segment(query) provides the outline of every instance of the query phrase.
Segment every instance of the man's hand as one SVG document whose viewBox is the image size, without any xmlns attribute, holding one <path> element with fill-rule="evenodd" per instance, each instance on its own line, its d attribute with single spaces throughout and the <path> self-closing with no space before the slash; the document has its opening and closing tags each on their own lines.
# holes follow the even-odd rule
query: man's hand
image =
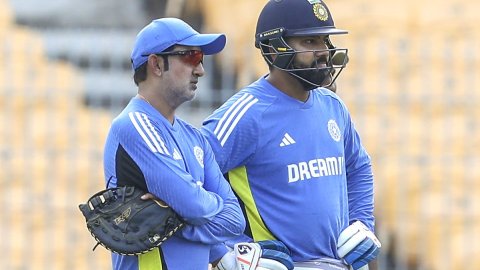
<svg viewBox="0 0 480 270">
<path fill-rule="evenodd" d="M 252 243 L 237 243 L 232 251 L 224 255 L 217 265 L 215 269 L 222 270 L 235 270 L 239 269 L 252 270 L 292 270 L 294 267 L 293 262 L 290 256 L 290 252 L 282 242 L 274 240 L 266 240 Z"/>
<path fill-rule="evenodd" d="M 337 247 L 337 252 L 340 258 L 344 259 L 347 263 L 353 267 L 353 269 L 358 269 L 377 257 L 381 247 L 381 244 L 375 235 L 360 221 L 357 221 L 342 231 L 339 237 Z"/>
</svg>

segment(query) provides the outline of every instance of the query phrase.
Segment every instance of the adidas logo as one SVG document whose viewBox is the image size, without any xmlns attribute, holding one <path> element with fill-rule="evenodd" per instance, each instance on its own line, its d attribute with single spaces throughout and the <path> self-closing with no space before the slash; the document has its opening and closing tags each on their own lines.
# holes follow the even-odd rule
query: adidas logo
<svg viewBox="0 0 480 270">
<path fill-rule="evenodd" d="M 177 149 L 174 149 L 173 154 L 173 158 L 176 160 L 181 160 L 182 158 L 182 156 L 178 153 Z"/>
<path fill-rule="evenodd" d="M 280 144 L 281 147 L 287 146 L 293 144 L 295 144 L 296 143 L 294 139 L 287 133 L 286 132 L 283 138 L 281 143 Z"/>
</svg>

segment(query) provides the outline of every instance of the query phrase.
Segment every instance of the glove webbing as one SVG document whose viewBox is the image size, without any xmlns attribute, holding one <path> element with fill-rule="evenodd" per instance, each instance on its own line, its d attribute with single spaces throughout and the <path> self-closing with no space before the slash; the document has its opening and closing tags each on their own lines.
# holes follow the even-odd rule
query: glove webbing
<svg viewBox="0 0 480 270">
<path fill-rule="evenodd" d="M 92 210 L 93 210 L 98 207 L 98 206 L 109 202 L 116 198 L 120 195 L 122 196 L 122 202 L 126 201 L 125 200 L 126 188 L 128 187 L 122 187 L 121 189 L 117 188 L 113 188 L 105 191 L 104 192 L 100 192 L 92 196 L 89 200 L 89 205 L 91 209 Z"/>
</svg>

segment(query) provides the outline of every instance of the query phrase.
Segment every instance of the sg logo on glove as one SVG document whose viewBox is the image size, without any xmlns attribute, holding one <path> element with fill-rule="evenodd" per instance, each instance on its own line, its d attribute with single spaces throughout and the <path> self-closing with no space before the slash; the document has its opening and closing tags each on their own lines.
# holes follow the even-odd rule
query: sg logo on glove
<svg viewBox="0 0 480 270">
<path fill-rule="evenodd" d="M 237 246 L 237 250 L 239 254 L 244 255 L 250 253 L 252 250 L 252 248 L 245 244 L 238 244 Z"/>
<path fill-rule="evenodd" d="M 251 242 L 250 243 L 244 242 L 235 244 L 235 245 L 232 251 L 225 254 L 214 269 L 219 270 L 292 270 L 294 266 L 289 250 L 282 242 L 275 240 L 263 240 L 265 241 Z"/>
</svg>

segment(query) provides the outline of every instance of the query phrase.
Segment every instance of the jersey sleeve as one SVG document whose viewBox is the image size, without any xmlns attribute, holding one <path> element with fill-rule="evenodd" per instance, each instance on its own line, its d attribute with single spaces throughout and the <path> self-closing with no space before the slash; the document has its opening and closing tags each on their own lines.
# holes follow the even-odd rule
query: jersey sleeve
<svg viewBox="0 0 480 270">
<path fill-rule="evenodd" d="M 349 211 L 349 216 L 350 224 L 358 220 L 363 222 L 370 230 L 374 231 L 374 218 L 373 214 L 374 206 L 374 191 L 373 176 L 370 156 L 368 154 L 363 146 L 359 135 L 355 128 L 350 115 L 345 108 L 346 125 L 345 126 L 345 138 L 344 142 L 345 146 L 345 163 L 346 169 Z"/>
<path fill-rule="evenodd" d="M 237 199 L 228 183 L 224 178 L 216 162 L 212 151 L 207 141 L 205 139 L 204 144 L 205 153 L 204 158 L 205 180 L 203 187 L 208 191 L 219 195 L 223 200 L 223 209 L 212 218 L 208 223 L 198 226 L 186 226 L 181 232 L 182 236 L 189 240 L 202 242 L 208 244 L 216 244 L 237 236 L 242 234 L 245 228 L 245 220 Z"/>
<path fill-rule="evenodd" d="M 252 95 L 247 93 L 238 93 L 231 98 L 226 102 L 210 116 L 204 122 L 201 131 L 207 139 L 213 149 L 217 161 L 222 172 L 225 173 L 237 167 L 241 164 L 246 164 L 251 157 L 255 152 L 257 145 L 257 135 L 259 131 L 256 114 L 254 106 L 259 100 Z"/>
<path fill-rule="evenodd" d="M 218 262 L 229 250 L 226 246 L 225 244 L 221 243 L 219 244 L 213 245 L 210 250 L 209 258 L 209 262 L 211 263 Z"/>
<path fill-rule="evenodd" d="M 213 192 L 205 190 L 202 186 L 198 184 L 189 173 L 179 166 L 172 156 L 172 154 L 166 146 L 161 130 L 149 119 L 147 115 L 137 112 L 130 112 L 129 118 L 125 118 L 123 122 L 117 126 L 117 130 L 116 134 L 119 143 L 125 150 L 142 172 L 149 192 L 164 201 L 190 224 L 204 224 L 210 221 L 216 215 L 222 211 L 224 206 L 223 200 L 221 196 Z"/>
</svg>

